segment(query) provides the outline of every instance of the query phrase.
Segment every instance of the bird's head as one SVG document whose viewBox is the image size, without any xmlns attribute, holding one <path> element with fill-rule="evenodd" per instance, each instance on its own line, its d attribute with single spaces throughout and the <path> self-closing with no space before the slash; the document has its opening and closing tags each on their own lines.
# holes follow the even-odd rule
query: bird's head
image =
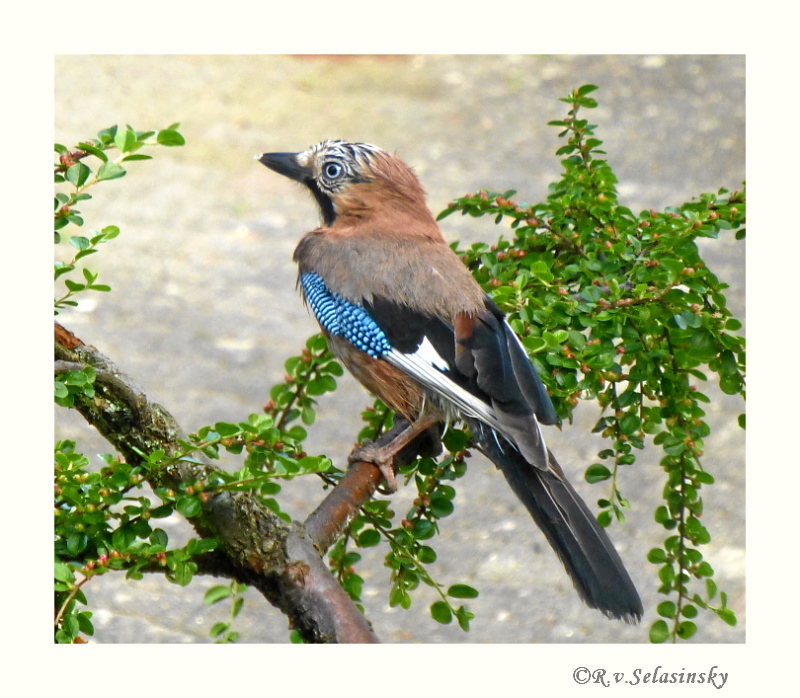
<svg viewBox="0 0 800 698">
<path fill-rule="evenodd" d="M 434 221 L 425 204 L 424 192 L 413 170 L 397 157 L 373 145 L 336 140 L 327 140 L 300 153 L 266 153 L 256 156 L 261 163 L 276 172 L 307 186 L 314 196 L 320 208 L 324 223 L 328 228 L 336 223 L 370 222 L 374 224 L 382 217 L 389 215 L 411 215 L 429 222 Z"/>
</svg>

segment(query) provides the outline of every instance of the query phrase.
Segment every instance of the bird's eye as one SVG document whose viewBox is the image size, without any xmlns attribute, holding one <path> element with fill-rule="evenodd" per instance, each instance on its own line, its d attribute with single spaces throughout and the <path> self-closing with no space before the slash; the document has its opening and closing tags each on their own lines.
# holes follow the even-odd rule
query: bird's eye
<svg viewBox="0 0 800 698">
<path fill-rule="evenodd" d="M 341 176 L 343 172 L 343 167 L 339 164 L 334 162 L 330 162 L 324 165 L 323 172 L 326 178 L 330 180 L 333 180 Z"/>
</svg>

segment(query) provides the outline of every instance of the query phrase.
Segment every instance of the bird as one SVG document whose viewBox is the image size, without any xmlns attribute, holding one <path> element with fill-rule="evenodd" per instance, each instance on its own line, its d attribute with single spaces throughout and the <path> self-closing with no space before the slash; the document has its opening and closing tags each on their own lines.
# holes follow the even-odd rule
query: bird
<svg viewBox="0 0 800 698">
<path fill-rule="evenodd" d="M 365 388 L 380 398 L 410 425 L 395 441 L 382 449 L 365 445 L 350 457 L 378 465 L 390 489 L 397 489 L 392 460 L 412 440 L 433 429 L 460 419 L 469 427 L 475 446 L 496 465 L 555 551 L 584 602 L 607 617 L 636 625 L 644 612 L 638 592 L 607 533 L 567 479 L 559 463 L 546 444 L 541 426 L 560 423 L 543 381 L 505 317 L 448 244 L 426 202 L 424 190 L 414 170 L 396 155 L 371 144 L 328 139 L 301 152 L 271 152 L 255 156 L 266 168 L 308 187 L 321 213 L 321 225 L 302 236 L 292 257 L 298 266 L 298 285 L 334 355 Z"/>
</svg>

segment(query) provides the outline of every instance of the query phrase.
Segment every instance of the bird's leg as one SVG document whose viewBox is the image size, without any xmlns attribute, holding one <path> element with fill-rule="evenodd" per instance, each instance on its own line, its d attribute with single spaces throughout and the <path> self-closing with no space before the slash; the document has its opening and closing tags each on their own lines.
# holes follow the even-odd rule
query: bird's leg
<svg viewBox="0 0 800 698">
<path fill-rule="evenodd" d="M 399 432 L 395 438 L 386 445 L 378 446 L 373 443 L 368 443 L 354 448 L 347 460 L 351 463 L 363 461 L 374 464 L 383 474 L 389 493 L 397 490 L 395 458 L 402 450 L 418 436 L 434 425 L 440 420 L 437 416 L 430 414 L 418 419 Z"/>
</svg>

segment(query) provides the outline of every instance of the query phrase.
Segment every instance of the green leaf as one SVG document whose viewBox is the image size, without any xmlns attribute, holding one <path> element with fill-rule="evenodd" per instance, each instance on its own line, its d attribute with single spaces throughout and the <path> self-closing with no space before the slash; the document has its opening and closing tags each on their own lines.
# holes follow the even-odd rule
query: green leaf
<svg viewBox="0 0 800 698">
<path fill-rule="evenodd" d="M 76 556 L 85 550 L 88 544 L 88 538 L 85 533 L 72 531 L 67 538 L 67 550 L 74 556 Z"/>
<path fill-rule="evenodd" d="M 443 601 L 437 601 L 431 605 L 430 610 L 432 618 L 440 624 L 449 624 L 452 620 L 452 613 L 448 604 Z"/>
<path fill-rule="evenodd" d="M 465 598 L 465 599 L 478 597 L 479 593 L 478 591 L 470 586 L 463 584 L 456 584 L 449 587 L 447 591 L 447 595 L 456 598 Z"/>
<path fill-rule="evenodd" d="M 198 498 L 195 496 L 184 495 L 179 497 L 176 501 L 176 509 L 185 517 L 190 518 L 199 514 L 201 510 L 201 504 Z"/>
<path fill-rule="evenodd" d="M 216 622 L 212 627 L 209 632 L 211 637 L 217 637 L 223 633 L 230 628 L 230 624 L 223 622 Z"/>
<path fill-rule="evenodd" d="M 594 483 L 610 479 L 612 475 L 611 471 L 605 466 L 601 464 L 594 464 L 588 467 L 585 474 L 586 481 L 590 483 Z"/>
<path fill-rule="evenodd" d="M 112 535 L 112 544 L 118 551 L 123 552 L 127 550 L 136 538 L 136 534 L 130 526 L 129 524 L 115 530 Z"/>
<path fill-rule="evenodd" d="M 369 528 L 365 530 L 358 536 L 357 543 L 360 547 L 372 547 L 380 543 L 381 537 L 380 532 L 373 528 Z"/>
<path fill-rule="evenodd" d="M 542 336 L 547 345 L 552 348 L 557 348 L 568 339 L 569 333 L 565 330 L 557 330 L 554 332 L 545 331 Z"/>
<path fill-rule="evenodd" d="M 456 617 L 460 628 L 465 632 L 469 631 L 469 623 L 472 618 L 474 618 L 474 614 L 471 613 L 462 606 L 456 610 Z"/>
<path fill-rule="evenodd" d="M 419 561 L 425 564 L 431 563 L 436 561 L 437 555 L 434 549 L 429 546 L 421 545 L 418 550 L 418 557 Z"/>
<path fill-rule="evenodd" d="M 78 635 L 79 629 L 79 624 L 77 619 L 74 614 L 69 614 L 64 617 L 63 623 L 63 627 L 65 631 L 70 637 L 74 638 Z"/>
<path fill-rule="evenodd" d="M 101 130 L 97 135 L 101 142 L 106 145 L 113 143 L 114 136 L 117 130 L 117 126 L 115 125 L 108 128 Z"/>
<path fill-rule="evenodd" d="M 423 519 L 419 519 L 414 523 L 413 533 L 414 537 L 421 540 L 432 538 L 435 534 L 435 530 L 434 526 L 430 521 Z"/>
<path fill-rule="evenodd" d="M 171 129 L 167 129 L 158 132 L 157 137 L 157 141 L 160 145 L 169 146 L 181 146 L 185 144 L 185 140 L 179 132 Z"/>
<path fill-rule="evenodd" d="M 657 613 L 663 617 L 668 618 L 674 618 L 677 613 L 677 607 L 675 603 L 671 601 L 665 601 L 657 605 Z"/>
<path fill-rule="evenodd" d="M 173 573 L 174 581 L 181 586 L 186 586 L 190 583 L 197 568 L 196 564 L 189 562 L 180 561 L 177 565 Z"/>
<path fill-rule="evenodd" d="M 390 607 L 395 607 L 399 605 L 402 605 L 406 597 L 408 596 L 407 593 L 403 587 L 398 585 L 394 585 L 391 589 L 389 595 L 389 603 Z"/>
<path fill-rule="evenodd" d="M 715 478 L 709 473 L 705 471 L 699 471 L 694 475 L 698 483 L 705 484 L 714 484 Z"/>
<path fill-rule="evenodd" d="M 218 541 L 214 538 L 206 538 L 202 539 L 193 539 L 190 542 L 190 552 L 193 554 L 201 554 L 215 550 L 218 546 Z"/>
<path fill-rule="evenodd" d="M 244 598 L 240 596 L 235 599 L 231 607 L 230 615 L 234 618 L 238 616 L 243 606 L 244 602 Z"/>
<path fill-rule="evenodd" d="M 720 377 L 719 385 L 722 391 L 727 394 L 732 395 L 739 393 L 743 384 L 740 374 L 736 374 L 731 376 L 724 376 Z"/>
<path fill-rule="evenodd" d="M 681 329 L 685 329 L 689 328 L 696 329 L 702 326 L 702 317 L 688 310 L 684 310 L 679 314 L 674 315 L 673 319 L 678 327 Z"/>
<path fill-rule="evenodd" d="M 204 596 L 204 605 L 212 605 L 232 595 L 232 591 L 229 586 L 218 585 L 207 590 Z"/>
<path fill-rule="evenodd" d="M 92 254 L 96 254 L 97 250 L 92 248 L 88 248 L 80 251 L 75 255 L 75 261 L 76 261 Z"/>
<path fill-rule="evenodd" d="M 78 625 L 80 632 L 90 636 L 94 636 L 94 627 L 90 620 L 92 613 L 88 611 L 84 611 L 77 614 Z"/>
<path fill-rule="evenodd" d="M 727 608 L 721 608 L 716 611 L 719 618 L 727 624 L 734 627 L 737 623 L 737 618 L 735 614 L 731 609 Z"/>
<path fill-rule="evenodd" d="M 736 331 L 742 328 L 742 323 L 738 320 L 734 318 L 729 318 L 725 324 L 725 329 L 729 331 Z"/>
<path fill-rule="evenodd" d="M 314 409 L 310 407 L 303 407 L 301 410 L 301 420 L 304 424 L 308 426 L 312 426 L 315 422 L 316 416 Z"/>
<path fill-rule="evenodd" d="M 543 338 L 535 336 L 528 336 L 526 337 L 521 337 L 520 339 L 528 354 L 535 354 L 547 349 L 547 343 Z"/>
<path fill-rule="evenodd" d="M 666 585 L 671 585 L 675 578 L 675 571 L 671 565 L 664 565 L 659 569 L 658 576 L 661 582 Z"/>
<path fill-rule="evenodd" d="M 65 174 L 67 180 L 77 188 L 83 186 L 88 179 L 91 173 L 90 168 L 84 164 L 79 162 L 68 168 Z"/>
<path fill-rule="evenodd" d="M 626 413 L 619 422 L 620 431 L 625 434 L 630 435 L 634 434 L 639 428 L 641 424 L 641 420 L 636 414 L 630 413 Z"/>
<path fill-rule="evenodd" d="M 321 375 L 308 382 L 306 389 L 307 394 L 311 396 L 317 396 L 336 389 L 336 381 L 331 375 Z"/>
<path fill-rule="evenodd" d="M 649 638 L 651 643 L 659 644 L 668 640 L 670 636 L 669 629 L 666 622 L 663 620 L 657 620 L 652 625 L 649 632 Z"/>
<path fill-rule="evenodd" d="M 554 281 L 554 276 L 545 262 L 540 260 L 532 263 L 529 268 L 531 273 L 537 278 L 547 283 Z"/>
<path fill-rule="evenodd" d="M 706 587 L 706 591 L 708 599 L 710 600 L 714 598 L 717 592 L 717 585 L 712 579 L 708 578 L 705 581 Z"/>
<path fill-rule="evenodd" d="M 128 152 L 137 141 L 136 134 L 131 130 L 127 128 L 123 130 L 118 130 L 114 137 L 114 142 L 118 149 L 123 153 Z"/>
<path fill-rule="evenodd" d="M 166 547 L 168 543 L 168 536 L 166 532 L 161 529 L 154 529 L 150 536 L 150 542 L 154 545 Z M 158 507 L 158 508 L 151 510 L 151 518 L 161 518 L 171 513 L 171 507 Z M 168 509 L 168 514 L 162 515 L 158 513 L 163 509 Z"/>
<path fill-rule="evenodd" d="M 433 516 L 440 518 L 445 517 L 453 513 L 454 507 L 453 502 L 444 497 L 432 497 L 430 505 L 430 510 Z"/>
<path fill-rule="evenodd" d="M 307 456 L 299 460 L 300 467 L 303 473 L 319 473 L 329 471 L 332 466 L 331 460 L 324 456 Z"/>
<path fill-rule="evenodd" d="M 738 375 L 738 365 L 735 357 L 732 351 L 726 350 L 721 353 L 719 358 L 720 362 L 720 368 L 722 373 L 732 375 Z"/>
<path fill-rule="evenodd" d="M 233 424 L 221 422 L 217 422 L 214 426 L 214 430 L 222 437 L 229 437 L 235 434 L 239 434 L 241 430 L 238 426 Z"/>
<path fill-rule="evenodd" d="M 110 240 L 116 238 L 120 234 L 120 230 L 118 226 L 114 225 L 110 225 L 103 228 L 101 232 L 104 241 Z"/>
<path fill-rule="evenodd" d="M 98 171 L 97 176 L 97 181 L 106 181 L 122 177 L 126 174 L 126 170 L 119 164 L 110 161 L 103 164 Z"/>
<path fill-rule="evenodd" d="M 442 438 L 445 446 L 449 451 L 454 453 L 466 449 L 468 444 L 468 438 L 465 432 L 461 430 L 453 428 L 449 428 L 445 433 Z"/>
<path fill-rule="evenodd" d="M 102 161 L 105 162 L 109 159 L 103 150 L 91 144 L 84 142 L 78 143 L 78 147 L 82 150 L 93 155 Z"/>
<path fill-rule="evenodd" d="M 75 581 L 74 575 L 70 567 L 64 563 L 56 562 L 54 566 L 54 579 L 61 582 L 67 583 L 71 583 Z"/>
</svg>

